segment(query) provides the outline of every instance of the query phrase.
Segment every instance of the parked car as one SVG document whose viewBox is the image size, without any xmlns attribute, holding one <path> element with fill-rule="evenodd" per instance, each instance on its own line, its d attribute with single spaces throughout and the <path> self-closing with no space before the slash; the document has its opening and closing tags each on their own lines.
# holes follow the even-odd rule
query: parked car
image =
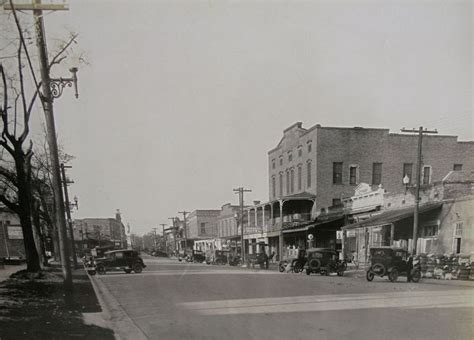
<svg viewBox="0 0 474 340">
<path fill-rule="evenodd" d="M 230 255 L 228 261 L 229 265 L 234 266 L 238 266 L 242 265 L 242 259 L 240 255 Z"/>
<path fill-rule="evenodd" d="M 206 262 L 207 264 L 211 264 L 224 265 L 228 263 L 228 257 L 229 251 L 227 250 L 216 250 L 214 251 L 209 253 L 207 257 L 206 258 Z"/>
<path fill-rule="evenodd" d="M 126 273 L 130 273 L 133 271 L 136 273 L 141 273 L 146 266 L 142 259 L 136 251 L 132 250 L 115 250 L 106 252 L 102 258 L 93 258 L 93 265 L 89 267 L 88 271 L 94 271 L 102 275 L 108 271 L 115 270 L 122 270 Z"/>
<path fill-rule="evenodd" d="M 319 273 L 322 275 L 328 275 L 334 272 L 339 276 L 343 276 L 346 266 L 345 261 L 339 261 L 339 253 L 333 249 L 327 248 L 310 248 L 306 250 L 307 258 L 304 267 L 308 276 L 312 273 Z"/>
<path fill-rule="evenodd" d="M 190 258 L 190 262 L 196 262 L 200 263 L 205 262 L 206 258 L 205 254 L 202 251 L 198 250 L 193 250 Z"/>
<path fill-rule="evenodd" d="M 420 263 L 414 263 L 412 257 L 408 256 L 408 252 L 404 249 L 400 248 L 386 246 L 384 247 L 372 247 L 370 250 L 370 266 L 366 274 L 367 281 L 372 281 L 376 275 L 382 277 L 386 275 L 389 279 L 392 282 L 396 281 L 400 275 L 407 276 L 407 281 L 419 282 L 421 278 Z"/>
<path fill-rule="evenodd" d="M 300 273 L 303 269 L 306 262 L 306 251 L 303 249 L 293 249 L 295 250 L 290 250 L 286 256 L 280 261 L 279 262 L 279 271 L 284 273 L 286 269 L 287 270 L 289 264 L 290 266 L 290 270 L 296 273 Z"/>
</svg>

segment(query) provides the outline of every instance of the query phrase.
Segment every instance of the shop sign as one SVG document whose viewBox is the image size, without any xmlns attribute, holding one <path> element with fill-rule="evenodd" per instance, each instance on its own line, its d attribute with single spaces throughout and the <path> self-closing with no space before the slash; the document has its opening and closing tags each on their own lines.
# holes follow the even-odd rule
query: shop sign
<svg viewBox="0 0 474 340">
<path fill-rule="evenodd" d="M 20 226 L 9 226 L 8 229 L 8 238 L 11 239 L 23 239 L 23 235 L 22 230 Z"/>
<path fill-rule="evenodd" d="M 347 230 L 346 233 L 346 237 L 356 237 L 356 230 Z"/>
<path fill-rule="evenodd" d="M 341 231 L 336 231 L 336 239 L 338 240 L 342 240 L 343 238 L 343 232 Z"/>
</svg>

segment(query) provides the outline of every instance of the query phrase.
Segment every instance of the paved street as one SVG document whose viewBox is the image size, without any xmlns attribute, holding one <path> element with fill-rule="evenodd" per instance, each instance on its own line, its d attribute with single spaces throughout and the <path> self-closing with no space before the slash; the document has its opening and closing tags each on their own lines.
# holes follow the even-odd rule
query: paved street
<svg viewBox="0 0 474 340">
<path fill-rule="evenodd" d="M 346 339 L 471 339 L 473 321 L 474 285 L 470 282 L 425 280 L 421 284 L 407 283 L 401 278 L 396 284 L 379 278 L 369 284 L 361 274 L 349 273 L 344 277 L 297 274 L 219 266 L 183 263 L 173 260 L 145 257 L 146 268 L 142 274 L 128 274 L 116 272 L 94 277 L 102 288 L 106 288 L 115 298 L 125 313 L 149 339 Z"/>
</svg>

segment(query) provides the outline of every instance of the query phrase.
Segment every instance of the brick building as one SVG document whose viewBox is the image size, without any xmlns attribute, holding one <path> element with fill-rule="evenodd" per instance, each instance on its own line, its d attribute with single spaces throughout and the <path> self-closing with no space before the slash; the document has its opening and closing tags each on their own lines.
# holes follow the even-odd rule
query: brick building
<svg viewBox="0 0 474 340">
<path fill-rule="evenodd" d="M 422 188 L 420 196 L 419 222 L 417 236 L 417 254 L 463 254 L 468 255 L 474 253 L 474 237 L 473 233 L 474 215 L 474 177 L 472 172 L 460 171 L 451 171 L 443 180 Z M 344 256 L 352 258 L 359 264 L 367 264 L 370 246 L 396 246 L 411 250 L 413 240 L 414 187 L 402 193 L 387 193 L 383 191 L 371 191 L 366 189 L 361 192 L 356 190 L 355 196 L 343 200 L 348 223 L 342 228 Z"/>
<path fill-rule="evenodd" d="M 121 220 L 120 212 L 117 211 L 115 218 L 87 218 L 74 220 L 73 225 L 74 239 L 78 249 L 90 249 L 99 246 L 109 246 L 117 248 L 126 248 L 127 246 L 125 227 Z"/>
<path fill-rule="evenodd" d="M 276 147 L 268 152 L 269 201 L 248 208 L 249 222 L 246 227 L 250 230 L 255 229 L 269 244 L 276 245 L 282 253 L 284 244 L 290 243 L 294 246 L 305 247 L 309 229 L 316 229 L 321 233 L 319 241 L 321 246 L 335 247 L 335 235 L 340 226 L 331 216 L 340 210 L 342 199 L 353 195 L 355 187 L 361 183 L 368 183 L 374 191 L 381 184 L 387 192 L 404 192 L 403 179 L 406 175 L 413 184 L 416 168 L 418 135 L 391 133 L 386 129 L 353 127 L 355 128 L 323 127 L 318 124 L 308 129 L 302 128 L 302 123 L 298 122 L 283 131 L 283 136 Z M 474 170 L 474 142 L 459 142 L 456 136 L 424 135 L 423 143 L 422 185 L 426 185 L 442 180 L 451 170 Z"/>
</svg>

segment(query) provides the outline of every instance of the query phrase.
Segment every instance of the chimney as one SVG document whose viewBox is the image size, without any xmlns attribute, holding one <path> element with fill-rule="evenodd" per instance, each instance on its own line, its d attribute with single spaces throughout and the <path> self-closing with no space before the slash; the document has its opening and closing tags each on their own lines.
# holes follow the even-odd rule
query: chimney
<svg viewBox="0 0 474 340">
<path fill-rule="evenodd" d="M 119 209 L 117 209 L 116 212 L 115 219 L 120 222 L 121 222 L 121 214 Z"/>
</svg>

